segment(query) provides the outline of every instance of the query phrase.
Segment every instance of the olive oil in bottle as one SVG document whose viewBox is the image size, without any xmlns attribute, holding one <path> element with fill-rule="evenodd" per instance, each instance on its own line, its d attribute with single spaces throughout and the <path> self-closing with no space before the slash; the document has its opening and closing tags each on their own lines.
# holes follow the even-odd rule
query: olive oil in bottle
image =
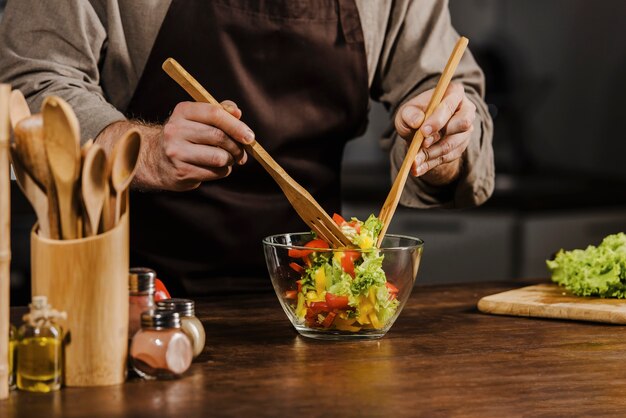
<svg viewBox="0 0 626 418">
<path fill-rule="evenodd" d="M 15 326 L 11 324 L 9 334 L 9 389 L 15 389 L 16 385 L 15 380 L 15 353 L 17 333 Z"/>
<path fill-rule="evenodd" d="M 30 313 L 24 316 L 24 323 L 18 331 L 18 339 L 16 353 L 17 361 L 16 372 L 18 389 L 34 392 L 48 392 L 60 389 L 62 381 L 62 343 L 63 335 L 61 327 L 54 322 L 59 318 L 65 318 L 65 314 L 53 310 L 47 302 L 47 296 L 34 296 L 30 308 Z"/>
</svg>

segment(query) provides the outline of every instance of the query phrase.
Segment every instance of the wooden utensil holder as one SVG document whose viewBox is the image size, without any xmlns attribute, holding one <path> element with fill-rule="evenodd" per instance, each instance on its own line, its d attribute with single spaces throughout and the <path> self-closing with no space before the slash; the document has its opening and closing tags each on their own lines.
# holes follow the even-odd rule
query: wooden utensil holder
<svg viewBox="0 0 626 418">
<path fill-rule="evenodd" d="M 67 320 L 59 321 L 66 335 L 64 381 L 67 386 L 103 386 L 123 383 L 125 379 L 128 341 L 128 317 L 129 225 L 128 214 L 124 214 L 116 227 L 103 234 L 77 240 L 52 240 L 40 237 L 36 232 L 36 225 L 31 234 L 32 295 L 46 295 L 53 308 L 67 313 Z"/>
</svg>

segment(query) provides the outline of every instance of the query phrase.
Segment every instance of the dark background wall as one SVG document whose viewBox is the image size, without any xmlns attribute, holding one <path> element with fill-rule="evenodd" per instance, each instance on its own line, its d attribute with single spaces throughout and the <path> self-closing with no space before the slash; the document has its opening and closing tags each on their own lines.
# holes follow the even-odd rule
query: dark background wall
<svg viewBox="0 0 626 418">
<path fill-rule="evenodd" d="M 487 75 L 487 100 L 495 118 L 494 144 L 497 170 L 496 192 L 488 204 L 478 209 L 459 211 L 426 211 L 399 209 L 390 230 L 422 237 L 427 243 L 417 282 L 432 283 L 506 279 L 523 276 L 546 277 L 545 259 L 560 248 L 582 247 L 597 242 L 607 234 L 626 230 L 626 143 L 622 129 L 626 107 L 622 98 L 626 90 L 626 1 L 616 0 L 449 0 L 452 17 L 457 30 L 470 38 L 470 47 Z M 387 157 L 379 148 L 377 140 L 390 118 L 382 108 L 373 102 L 368 133 L 348 145 L 343 166 L 344 215 L 364 217 L 379 211 L 390 185 Z M 28 233 L 34 219 L 15 190 L 13 222 L 13 303 L 24 303 L 28 295 Z"/>
</svg>

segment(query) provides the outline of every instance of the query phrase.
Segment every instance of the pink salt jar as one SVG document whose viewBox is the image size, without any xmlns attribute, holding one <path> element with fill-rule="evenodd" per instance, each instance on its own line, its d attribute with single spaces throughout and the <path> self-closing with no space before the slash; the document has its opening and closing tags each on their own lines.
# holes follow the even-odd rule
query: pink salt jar
<svg viewBox="0 0 626 418">
<path fill-rule="evenodd" d="M 141 328 L 133 337 L 130 349 L 130 362 L 133 369 L 138 375 L 146 379 L 171 379 L 179 377 L 190 367 L 193 356 L 192 344 L 187 336 L 181 329 L 181 321 L 178 313 L 170 309 L 156 309 L 147 311 L 141 314 Z"/>
<path fill-rule="evenodd" d="M 151 269 L 143 267 L 135 267 L 130 269 L 129 274 L 129 320 L 128 335 L 130 340 L 141 327 L 141 313 L 154 308 L 155 304 L 154 298 L 155 290 L 155 284 L 156 272 Z"/>
</svg>

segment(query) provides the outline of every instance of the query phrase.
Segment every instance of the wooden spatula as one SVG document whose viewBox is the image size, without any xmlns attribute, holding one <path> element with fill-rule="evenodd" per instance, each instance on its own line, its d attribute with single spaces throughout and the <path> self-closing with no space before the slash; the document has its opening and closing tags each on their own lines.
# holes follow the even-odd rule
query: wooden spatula
<svg viewBox="0 0 626 418">
<path fill-rule="evenodd" d="M 56 186 L 61 222 L 61 234 L 63 239 L 74 239 L 78 237 L 78 208 L 77 189 L 80 172 L 81 155 L 80 148 L 80 137 L 78 120 L 70 106 L 61 98 L 54 96 L 48 96 L 44 101 L 42 108 L 44 123 L 45 147 L 49 166 Z"/>
<path fill-rule="evenodd" d="M 409 147 L 406 155 L 379 215 L 379 219 L 383 222 L 383 227 L 379 235 L 377 244 L 379 248 L 396 209 L 406 182 L 411 166 L 415 159 L 421 147 L 424 137 L 420 129 L 418 129 L 415 134 Z M 424 121 L 430 116 L 441 102 L 454 74 L 462 56 L 469 42 L 467 38 L 461 37 L 458 41 L 445 67 L 432 96 L 426 111 Z"/>
<path fill-rule="evenodd" d="M 275 180 L 297 213 L 312 230 L 321 238 L 336 248 L 349 247 L 354 246 L 337 225 L 308 192 L 293 179 L 285 171 L 265 150 L 258 142 L 254 141 L 251 145 L 244 145 L 246 151 L 256 159 Z M 174 59 L 168 58 L 163 64 L 164 71 L 182 87 L 189 94 L 197 101 L 220 106 L 222 105 L 212 96 Z"/>
</svg>

